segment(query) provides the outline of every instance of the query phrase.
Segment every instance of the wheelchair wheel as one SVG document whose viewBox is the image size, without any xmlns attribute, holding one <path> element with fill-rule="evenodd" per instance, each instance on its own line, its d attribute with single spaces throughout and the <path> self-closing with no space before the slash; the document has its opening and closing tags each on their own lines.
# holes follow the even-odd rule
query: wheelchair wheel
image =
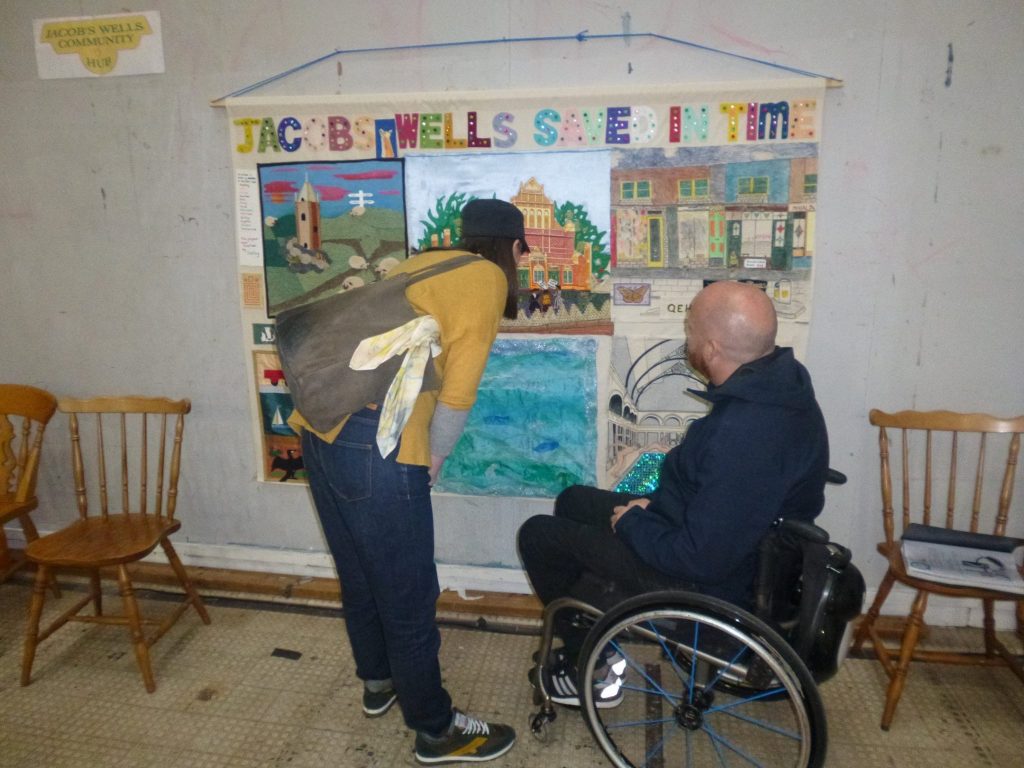
<svg viewBox="0 0 1024 768">
<path fill-rule="evenodd" d="M 791 647 L 761 620 L 729 603 L 690 592 L 661 592 L 630 599 L 605 614 L 588 634 L 580 655 L 579 674 L 583 713 L 591 732 L 611 762 L 620 768 L 668 766 L 737 765 L 816 767 L 824 764 L 828 732 L 823 706 L 813 678 Z"/>
</svg>

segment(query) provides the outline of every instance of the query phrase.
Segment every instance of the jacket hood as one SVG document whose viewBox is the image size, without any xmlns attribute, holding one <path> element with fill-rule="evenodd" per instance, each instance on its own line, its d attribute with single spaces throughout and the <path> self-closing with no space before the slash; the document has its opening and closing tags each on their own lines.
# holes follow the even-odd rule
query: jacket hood
<svg viewBox="0 0 1024 768">
<path fill-rule="evenodd" d="M 736 399 L 756 403 L 776 405 L 801 410 L 815 406 L 815 397 L 809 374 L 804 366 L 794 358 L 792 347 L 777 347 L 772 353 L 740 367 L 720 386 L 708 385 L 707 391 L 689 390 L 692 394 L 714 403 L 729 399 Z"/>
</svg>

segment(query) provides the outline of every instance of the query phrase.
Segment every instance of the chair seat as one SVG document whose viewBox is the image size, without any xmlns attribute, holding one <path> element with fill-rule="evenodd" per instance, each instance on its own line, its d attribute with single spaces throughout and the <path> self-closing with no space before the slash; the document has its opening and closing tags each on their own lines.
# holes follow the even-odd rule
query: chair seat
<svg viewBox="0 0 1024 768">
<path fill-rule="evenodd" d="M 81 520 L 57 532 L 41 537 L 27 546 L 25 553 L 28 559 L 34 562 L 54 566 L 94 568 L 131 562 L 143 558 L 155 548 L 162 538 L 178 530 L 180 521 L 150 514 L 112 514 L 106 519 L 98 517 Z"/>
<path fill-rule="evenodd" d="M 37 498 L 33 497 L 21 502 L 0 496 L 0 526 L 17 518 L 21 515 L 29 512 L 35 509 L 38 504 Z"/>
<path fill-rule="evenodd" d="M 952 597 L 997 600 L 1020 600 L 1021 596 L 1016 593 L 984 589 L 975 587 L 962 587 L 929 580 L 922 579 L 909 575 L 906 570 L 898 541 L 891 546 L 884 541 L 877 544 L 877 550 L 888 560 L 891 572 L 897 581 L 917 589 L 924 589 L 930 592 Z"/>
</svg>

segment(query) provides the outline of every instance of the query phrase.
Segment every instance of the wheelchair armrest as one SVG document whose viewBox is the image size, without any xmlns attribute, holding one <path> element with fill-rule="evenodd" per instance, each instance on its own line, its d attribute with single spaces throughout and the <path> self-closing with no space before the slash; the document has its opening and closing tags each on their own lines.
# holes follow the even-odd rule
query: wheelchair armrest
<svg viewBox="0 0 1024 768">
<path fill-rule="evenodd" d="M 779 527 L 782 531 L 793 534 L 799 538 L 815 544 L 827 544 L 829 541 L 829 535 L 827 531 L 813 523 L 794 519 L 783 519 Z"/>
</svg>

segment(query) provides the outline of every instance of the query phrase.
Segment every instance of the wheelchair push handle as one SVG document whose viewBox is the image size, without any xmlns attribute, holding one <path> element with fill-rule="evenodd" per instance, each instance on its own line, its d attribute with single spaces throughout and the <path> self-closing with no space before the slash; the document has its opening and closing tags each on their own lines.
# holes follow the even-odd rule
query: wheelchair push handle
<svg viewBox="0 0 1024 768">
<path fill-rule="evenodd" d="M 830 539 L 829 533 L 824 529 L 814 523 L 791 519 L 785 519 L 779 524 L 783 530 L 813 544 L 828 544 Z M 847 483 L 847 475 L 833 468 L 828 468 L 826 478 L 826 484 L 841 485 Z"/>
<path fill-rule="evenodd" d="M 793 519 L 782 519 L 778 523 L 781 530 L 812 544 L 828 544 L 830 539 L 828 532 L 814 523 Z M 826 478 L 826 484 L 841 485 L 847 483 L 847 475 L 833 468 L 828 468 Z"/>
<path fill-rule="evenodd" d="M 830 540 L 829 534 L 826 530 L 811 522 L 788 518 L 779 518 L 775 524 L 781 532 L 786 533 L 798 540 L 813 544 L 828 544 Z M 836 485 L 841 485 L 847 483 L 847 475 L 833 468 L 827 468 L 826 483 Z"/>
<path fill-rule="evenodd" d="M 847 483 L 847 477 L 844 473 L 832 468 L 827 469 L 826 482 L 827 484 L 840 485 Z"/>
</svg>

